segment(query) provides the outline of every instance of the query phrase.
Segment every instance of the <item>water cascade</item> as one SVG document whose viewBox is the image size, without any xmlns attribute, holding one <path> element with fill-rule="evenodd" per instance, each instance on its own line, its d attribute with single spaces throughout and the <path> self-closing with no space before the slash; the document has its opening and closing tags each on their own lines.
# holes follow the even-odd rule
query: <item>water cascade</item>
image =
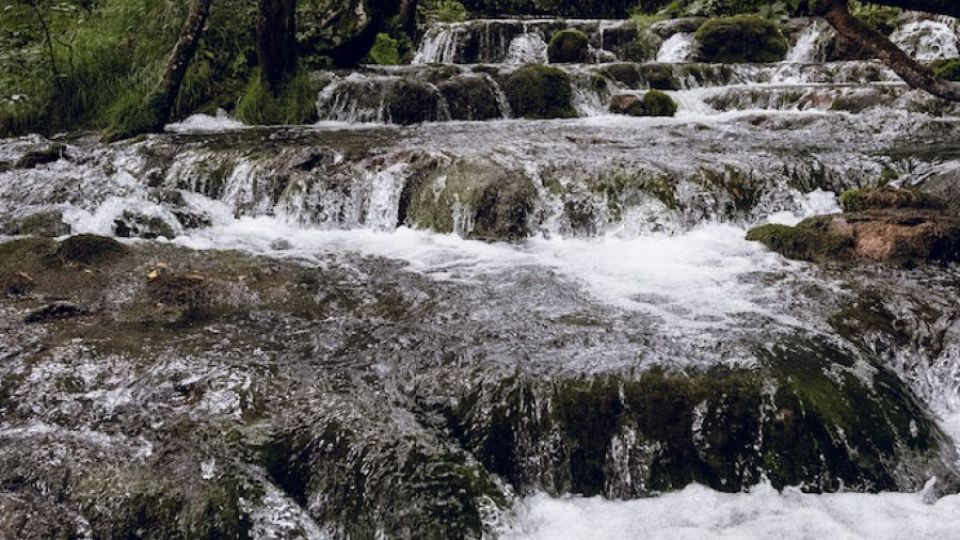
<svg viewBox="0 0 960 540">
<path fill-rule="evenodd" d="M 319 72 L 318 125 L 245 126 L 225 116 L 194 116 L 149 136 L 106 145 L 88 135 L 0 139 L 0 240 L 0 304 L 0 533 L 11 508 L 42 536 L 107 531 L 124 538 L 140 516 L 168 538 L 190 526 L 194 537 L 311 538 L 658 538 L 843 537 L 894 540 L 908 535 L 943 540 L 956 536 L 960 506 L 960 270 L 955 266 L 819 265 L 783 257 L 745 238 L 748 229 L 841 212 L 839 193 L 884 185 L 955 194 L 960 164 L 960 107 L 914 91 L 876 61 L 824 61 L 833 34 L 820 20 L 798 30 L 786 63 L 710 64 L 694 62 L 692 29 L 667 35 L 654 63 L 622 60 L 637 30 L 630 20 L 488 19 L 434 25 L 426 31 L 412 64 Z M 897 37 L 921 59 L 954 54 L 944 21 L 905 22 Z M 542 66 L 550 36 L 568 27 L 588 34 L 594 62 Z M 662 90 L 679 104 L 675 117 L 636 117 L 609 112 L 616 96 L 642 96 L 652 89 Z M 526 72 L 559 83 L 545 90 L 517 83 Z"/>
</svg>

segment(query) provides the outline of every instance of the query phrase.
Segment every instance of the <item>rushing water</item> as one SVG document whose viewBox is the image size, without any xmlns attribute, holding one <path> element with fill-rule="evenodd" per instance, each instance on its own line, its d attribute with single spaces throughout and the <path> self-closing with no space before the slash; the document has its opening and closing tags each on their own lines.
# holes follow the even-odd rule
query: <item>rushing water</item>
<svg viewBox="0 0 960 540">
<path fill-rule="evenodd" d="M 66 158 L 34 169 L 0 171 L 0 216 L 18 218 L 40 210 L 58 210 L 73 233 L 114 234 L 131 215 L 162 221 L 175 238 L 155 242 L 202 250 L 231 250 L 326 272 L 333 286 L 356 289 L 363 307 L 388 289 L 416 305 L 416 316 L 398 322 L 381 313 L 355 316 L 346 300 L 319 318 L 325 332 L 284 321 L 274 327 L 282 339 L 310 338 L 311 353 L 270 364 L 266 334 L 248 356 L 270 373 L 290 371 L 297 381 L 315 378 L 319 356 L 324 374 L 316 384 L 347 384 L 349 396 L 316 394 L 285 381 L 291 404 L 310 403 L 310 413 L 341 407 L 366 440 L 439 444 L 410 406 L 457 400 L 453 387 L 477 385 L 522 366 L 541 379 L 561 372 L 578 377 L 659 366 L 684 371 L 720 366 L 750 368 L 761 362 L 753 345 L 768 349 L 794 336 L 814 336 L 859 359 L 849 371 L 868 379 L 874 360 L 889 366 L 955 441 L 960 440 L 960 311 L 955 291 L 960 279 L 956 267 L 894 272 L 868 268 L 836 272 L 786 260 L 743 238 L 748 227 L 764 223 L 794 224 L 804 217 L 836 212 L 838 192 L 892 178 L 902 185 L 920 185 L 960 174 L 960 117 L 955 109 L 906 89 L 889 71 L 871 62 L 819 63 L 828 31 L 818 22 L 800 33 L 785 64 L 724 66 L 682 65 L 692 52 L 690 34 L 667 37 L 655 64 L 625 64 L 638 76 L 629 84 L 610 75 L 612 64 L 566 65 L 580 119 L 537 121 L 515 120 L 498 81 L 521 63 L 544 60 L 550 32 L 571 25 L 588 30 L 595 50 L 614 51 L 628 26 L 621 21 L 473 21 L 434 27 L 425 35 L 414 65 L 322 75 L 331 81 L 317 98 L 321 124 L 301 127 L 249 128 L 223 115 L 192 117 L 147 140 L 104 146 L 88 140 L 67 140 Z M 634 494 L 629 450 L 649 451 L 625 432 L 611 452 L 606 498 L 565 495 L 548 463 L 549 446 L 529 466 L 543 475 L 523 486 L 511 511 L 485 514 L 489 531 L 505 539 L 740 538 L 949 539 L 960 529 L 960 495 L 936 498 L 936 481 L 904 473 L 913 493 L 813 495 L 790 487 L 779 493 L 761 478 L 747 493 L 722 493 L 697 485 L 639 500 L 615 500 Z M 116 386 L 72 395 L 52 374 L 69 371 L 68 360 L 38 363 L 2 339 L 0 343 L 27 366 L 35 392 L 23 396 L 32 424 L 0 427 L 3 440 L 32 441 L 61 436 L 106 448 L 127 446 L 134 462 L 152 454 L 149 429 L 132 438 L 100 432 L 97 425 L 61 429 L 54 421 L 114 418 L 141 400 L 167 408 L 160 391 L 171 386 L 165 370 L 187 374 L 177 388 L 203 381 L 212 390 L 173 404 L 197 417 L 243 417 L 243 404 L 261 382 L 245 355 L 242 370 L 201 354 L 159 362 L 142 382 L 124 356 L 94 362 L 80 353 L 84 379 Z M 327 492 L 305 503 L 281 490 L 260 471 L 249 473 L 263 482 L 263 497 L 249 504 L 256 538 L 338 536 L 323 520 Z M 883 308 L 914 338 L 905 344 L 884 331 L 866 332 L 856 344 L 836 330 L 831 314 L 870 292 L 883 295 Z M 646 91 L 656 71 L 671 73 L 680 110 L 675 118 L 628 118 L 606 112 L 612 94 Z M 522 199 L 505 214 L 509 228 L 486 224 L 490 187 Z M 403 128 L 394 96 L 414 92 L 421 97 L 424 117 Z M 47 141 L 32 137 L 0 142 L 0 161 L 10 162 Z M 362 471 L 383 484 L 382 455 L 363 447 Z M 489 107 L 462 108 L 461 89 L 475 89 Z M 204 482 L 216 477 L 218 463 L 206 455 L 196 473 Z M 345 342 L 353 324 L 371 334 L 357 344 Z M 430 63 L 447 63 L 441 77 Z M 214 336 L 223 328 L 196 330 Z M 267 263 L 262 273 L 281 272 Z"/>
</svg>

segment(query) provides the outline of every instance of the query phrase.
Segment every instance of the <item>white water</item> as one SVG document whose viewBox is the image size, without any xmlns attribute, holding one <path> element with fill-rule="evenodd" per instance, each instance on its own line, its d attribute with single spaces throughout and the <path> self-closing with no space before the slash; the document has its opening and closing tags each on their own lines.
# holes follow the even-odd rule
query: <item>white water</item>
<svg viewBox="0 0 960 540">
<path fill-rule="evenodd" d="M 905 24 L 903 27 L 897 29 L 891 37 L 893 42 L 917 59 L 926 61 L 949 58 L 954 58 L 960 56 L 960 40 L 952 25 L 942 21 L 924 20 Z"/>
<path fill-rule="evenodd" d="M 520 65 L 532 63 L 547 63 L 547 44 L 539 34 L 533 33 L 524 33 L 514 38 L 511 42 L 504 63 L 510 65 Z"/>
<path fill-rule="evenodd" d="M 811 63 L 824 61 L 826 54 L 825 48 L 831 36 L 826 24 L 821 21 L 815 21 L 803 31 L 799 37 L 797 42 L 789 51 L 784 62 L 787 63 Z"/>
<path fill-rule="evenodd" d="M 840 494 L 812 495 L 788 488 L 781 494 L 768 485 L 761 484 L 745 494 L 720 493 L 697 485 L 657 497 L 625 502 L 591 498 L 566 497 L 557 500 L 540 494 L 525 499 L 503 533 L 504 540 L 622 540 L 633 539 L 656 540 L 729 540 L 767 539 L 790 540 L 955 540 L 960 532 L 960 496 L 944 497 L 932 505 L 924 504 L 922 494 Z"/>
<path fill-rule="evenodd" d="M 692 34 L 684 33 L 677 33 L 668 38 L 661 46 L 657 54 L 656 61 L 664 63 L 677 63 L 689 61 L 692 53 L 694 38 Z"/>
</svg>

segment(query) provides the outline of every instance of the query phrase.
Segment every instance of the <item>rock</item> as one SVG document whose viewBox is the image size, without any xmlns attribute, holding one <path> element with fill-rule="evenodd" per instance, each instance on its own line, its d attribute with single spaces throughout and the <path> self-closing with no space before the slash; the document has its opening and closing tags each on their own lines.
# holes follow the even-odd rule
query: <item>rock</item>
<svg viewBox="0 0 960 540">
<path fill-rule="evenodd" d="M 158 269 L 149 279 L 147 288 L 148 296 L 163 313 L 164 317 L 168 322 L 181 323 L 196 323 L 206 319 L 211 314 L 213 303 L 213 293 L 206 277 L 200 274 L 187 272 L 170 272 L 164 269 Z"/>
<path fill-rule="evenodd" d="M 883 188 L 850 190 L 840 194 L 840 204 L 844 212 L 856 212 L 875 209 L 906 209 L 941 210 L 946 207 L 946 202 L 939 197 L 923 192 L 913 190 L 888 187 Z"/>
<path fill-rule="evenodd" d="M 385 112 L 389 122 L 401 125 L 410 125 L 441 120 L 442 109 L 441 105 L 442 99 L 440 91 L 432 84 L 422 81 L 407 79 L 401 79 L 390 90 L 384 101 Z"/>
<path fill-rule="evenodd" d="M 573 93 L 570 81 L 566 74 L 557 68 L 541 65 L 527 65 L 508 75 L 501 85 L 515 116 L 530 119 L 573 118 L 579 116 L 573 106 Z"/>
<path fill-rule="evenodd" d="M 703 62 L 720 63 L 769 63 L 783 61 L 789 48 L 788 42 L 776 24 L 766 19 L 756 16 L 735 16 L 708 20 L 698 29 L 695 36 L 699 56 Z"/>
<path fill-rule="evenodd" d="M 205 227 L 209 227 L 212 223 L 210 216 L 204 212 L 196 210 L 189 205 L 184 195 L 181 191 L 170 189 L 163 190 L 154 190 L 151 194 L 153 199 L 158 203 L 163 205 L 170 210 L 181 226 L 187 229 L 197 229 Z"/>
<path fill-rule="evenodd" d="M 960 261 L 960 219 L 937 211 L 914 209 L 874 209 L 837 215 L 810 218 L 793 227 L 778 225 L 767 225 L 755 228 L 748 233 L 748 240 L 758 241 L 788 258 L 823 263 L 849 264 L 859 262 L 880 263 L 909 268 L 928 263 L 946 263 Z"/>
<path fill-rule="evenodd" d="M 161 237 L 172 239 L 177 236 L 173 228 L 161 218 L 153 216 L 148 216 L 128 211 L 124 211 L 121 217 L 114 221 L 114 232 L 118 237 L 125 238 L 134 238 L 155 239 Z"/>
<path fill-rule="evenodd" d="M 655 90 L 650 90 L 641 97 L 633 94 L 623 94 L 615 96 L 611 101 L 610 112 L 614 113 L 640 117 L 649 116 L 674 116 L 678 105 L 665 93 Z"/>
<path fill-rule="evenodd" d="M 412 226 L 443 233 L 458 233 L 468 238 L 487 240 L 517 240 L 529 236 L 531 232 L 529 222 L 536 207 L 537 191 L 531 181 L 520 173 L 507 170 L 493 163 L 460 162 L 439 171 L 432 177 L 416 187 L 416 191 L 412 194 L 407 219 Z"/>
<path fill-rule="evenodd" d="M 458 75 L 438 84 L 438 88 L 445 98 L 450 112 L 451 119 L 473 121 L 503 118 L 495 85 L 492 79 L 487 76 L 479 75 Z"/>
<path fill-rule="evenodd" d="M 566 29 L 558 32 L 553 35 L 548 46 L 548 58 L 550 63 L 581 63 L 590 61 L 589 52 L 589 39 L 586 34 L 578 30 L 570 29 Z"/>
<path fill-rule="evenodd" d="M 29 169 L 34 168 L 40 165 L 51 163 L 59 160 L 63 157 L 66 150 L 65 146 L 61 144 L 51 144 L 45 148 L 30 151 L 20 157 L 14 164 L 14 169 Z"/>
<path fill-rule="evenodd" d="M 17 235 L 48 237 L 57 237 L 67 235 L 71 233 L 71 227 L 63 222 L 62 212 L 58 210 L 49 210 L 35 213 L 15 221 L 1 230 L 3 234 L 12 236 Z"/>
<path fill-rule="evenodd" d="M 61 258 L 69 262 L 75 262 L 90 265 L 105 262 L 125 253 L 127 248 L 114 239 L 95 235 L 83 234 L 65 239 L 61 244 L 58 252 Z"/>
<path fill-rule="evenodd" d="M 36 323 L 43 323 L 51 321 L 72 318 L 87 315 L 90 311 L 82 306 L 68 302 L 54 302 L 31 312 L 24 318 L 24 322 L 31 324 Z"/>
<path fill-rule="evenodd" d="M 27 273 L 21 271 L 16 272 L 2 280 L 2 287 L 6 296 L 19 297 L 29 294 L 34 287 L 35 283 L 33 278 Z"/>
<path fill-rule="evenodd" d="M 708 19 L 704 17 L 689 17 L 687 18 L 681 18 L 659 21 L 651 25 L 650 28 L 658 37 L 665 40 L 677 33 L 695 33 Z"/>
</svg>

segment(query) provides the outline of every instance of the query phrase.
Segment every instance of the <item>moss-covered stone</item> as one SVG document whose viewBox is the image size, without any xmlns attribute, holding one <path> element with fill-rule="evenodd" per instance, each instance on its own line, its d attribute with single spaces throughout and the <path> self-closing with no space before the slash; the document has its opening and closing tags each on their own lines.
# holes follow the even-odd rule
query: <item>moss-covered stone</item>
<svg viewBox="0 0 960 540">
<path fill-rule="evenodd" d="M 530 485 L 557 495 L 566 492 L 622 498 L 643 496 L 681 488 L 694 481 L 722 491 L 738 492 L 765 477 L 777 487 L 799 485 L 810 491 L 831 491 L 844 488 L 874 490 L 920 487 L 926 480 L 926 473 L 938 470 L 949 475 L 949 458 L 939 454 L 944 437 L 895 377 L 881 369 L 867 382 L 856 372 L 854 359 L 823 342 L 791 340 L 763 352 L 759 369 L 714 368 L 682 374 L 656 369 L 637 375 L 613 375 L 579 379 L 560 378 L 548 381 L 513 377 L 473 391 L 450 414 L 452 430 L 486 467 L 521 489 Z M 912 466 L 924 473 L 904 474 Z M 902 469 L 898 458 L 913 462 Z"/>
<path fill-rule="evenodd" d="M 936 196 L 915 190 L 886 187 L 881 188 L 849 190 L 840 195 L 840 204 L 845 212 L 858 212 L 873 209 L 905 209 L 909 208 L 918 209 L 940 210 L 946 207 L 946 202 Z"/>
<path fill-rule="evenodd" d="M 695 35 L 699 56 L 705 62 L 728 63 L 769 63 L 783 61 L 790 46 L 777 25 L 769 20 L 756 16 L 737 16 L 709 20 L 698 29 Z"/>
<path fill-rule="evenodd" d="M 589 61 L 589 39 L 587 35 L 581 31 L 573 29 L 566 29 L 555 33 L 552 37 L 548 46 L 548 58 L 551 63 L 579 63 Z"/>
<path fill-rule="evenodd" d="M 388 120 L 392 123 L 402 125 L 410 125 L 441 120 L 441 110 L 440 103 L 442 99 L 441 94 L 436 87 L 423 81 L 405 79 L 401 79 L 390 90 L 384 101 L 384 106 Z"/>
<path fill-rule="evenodd" d="M 19 235 L 50 237 L 55 237 L 67 235 L 71 232 L 71 227 L 64 222 L 62 212 L 55 210 L 48 210 L 35 213 L 15 221 L 0 229 L 3 234 L 14 236 Z"/>
<path fill-rule="evenodd" d="M 657 90 L 651 90 L 644 93 L 642 97 L 630 94 L 614 96 L 609 107 L 610 112 L 617 114 L 622 114 L 641 117 L 648 116 L 674 116 L 677 109 L 677 104 L 670 96 Z"/>
<path fill-rule="evenodd" d="M 126 252 L 126 248 L 114 239 L 95 235 L 83 234 L 65 239 L 61 244 L 58 252 L 61 258 L 66 261 L 80 263 L 88 265 L 96 264 L 108 261 L 121 255 Z"/>
<path fill-rule="evenodd" d="M 573 93 L 570 80 L 564 72 L 556 68 L 542 65 L 529 65 L 521 68 L 506 77 L 501 86 L 508 99 L 515 116 L 531 119 L 574 118 L 578 116 L 573 106 Z"/>
<path fill-rule="evenodd" d="M 793 227 L 776 224 L 768 224 L 751 229 L 747 234 L 747 240 L 760 242 L 769 249 L 791 259 L 816 262 L 850 261 L 853 257 L 854 242 L 851 238 L 834 235 L 824 231 L 818 227 L 802 226 Z"/>
<path fill-rule="evenodd" d="M 462 161 L 440 171 L 415 187 L 411 197 L 406 220 L 416 227 L 443 233 L 457 232 L 471 238 L 487 240 L 516 240 L 530 236 L 529 222 L 536 207 L 537 192 L 531 181 L 522 174 L 504 169 L 492 163 L 476 163 Z"/>
<path fill-rule="evenodd" d="M 502 118 L 498 96 L 492 80 L 484 76 L 474 75 L 472 76 L 455 76 L 438 84 L 438 88 L 446 100 L 450 113 L 451 119 L 472 121 Z"/>
<path fill-rule="evenodd" d="M 681 89 L 681 84 L 677 77 L 671 64 L 644 64 L 637 68 L 650 89 L 658 90 L 675 91 Z"/>
</svg>

